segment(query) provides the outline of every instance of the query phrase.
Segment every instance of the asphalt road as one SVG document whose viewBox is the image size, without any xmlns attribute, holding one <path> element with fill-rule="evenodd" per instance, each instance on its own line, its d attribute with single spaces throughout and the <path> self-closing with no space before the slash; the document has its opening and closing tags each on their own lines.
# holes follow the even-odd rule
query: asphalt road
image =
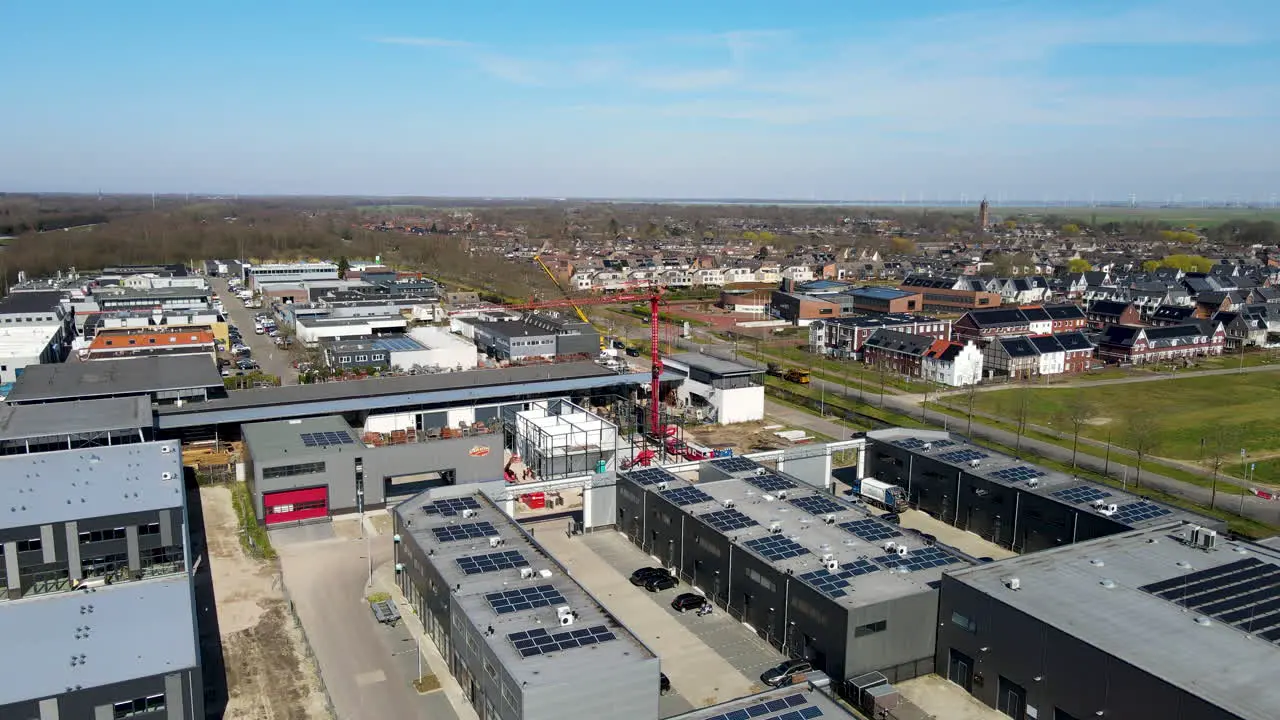
<svg viewBox="0 0 1280 720">
<path fill-rule="evenodd" d="M 1271 525 L 1280 525 L 1280 502 L 1264 500 L 1250 494 L 1242 496 L 1218 493 L 1216 506 Z M 923 420 L 934 425 L 962 432 L 967 430 L 967 421 L 931 410 L 923 415 L 917 396 L 896 396 L 885 394 L 884 408 Z M 1210 504 L 1211 490 L 1156 473 L 1144 467 L 1141 476 L 1141 484 L 1205 506 Z M 1114 451 L 1110 461 L 1082 453 L 1077 456 L 1077 465 L 1101 473 L 1108 469 L 1113 478 L 1120 479 L 1127 476 L 1131 480 L 1137 476 L 1136 468 L 1124 462 L 1124 454 Z M 1038 455 L 1067 463 L 1071 462 L 1071 450 L 1055 444 L 1023 437 L 1020 446 Z M 971 432 L 973 437 L 996 442 L 1009 447 L 1017 447 L 1018 439 L 1015 433 L 986 425 L 975 420 Z M 721 345 L 681 341 L 677 344 L 683 349 L 700 350 L 709 355 L 729 360 L 733 359 L 732 349 Z M 798 424 L 834 437 L 845 437 L 842 426 L 809 416 L 811 422 Z M 857 390 L 814 377 L 812 387 L 823 389 L 834 398 L 847 392 L 856 394 Z M 876 406 L 881 401 L 877 393 L 866 393 L 866 400 Z"/>
<path fill-rule="evenodd" d="M 259 335 L 254 332 L 254 316 L 264 310 L 253 310 L 245 308 L 244 304 L 230 292 L 226 278 L 209 278 L 211 285 L 224 304 L 229 321 L 238 328 L 246 345 L 250 348 L 253 359 L 257 361 L 263 372 L 280 377 L 284 385 L 297 384 L 297 372 L 292 366 L 292 359 L 288 351 L 276 347 L 271 338 L 265 334 Z"/>
</svg>

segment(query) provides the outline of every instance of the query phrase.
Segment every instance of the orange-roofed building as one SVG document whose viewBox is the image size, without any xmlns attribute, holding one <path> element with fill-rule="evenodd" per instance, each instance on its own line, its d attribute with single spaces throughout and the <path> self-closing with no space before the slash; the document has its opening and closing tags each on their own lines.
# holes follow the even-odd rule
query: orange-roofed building
<svg viewBox="0 0 1280 720">
<path fill-rule="evenodd" d="M 216 352 L 214 333 L 206 330 L 183 329 L 168 331 L 139 330 L 114 332 L 102 331 L 97 334 L 88 348 L 80 352 L 82 359 L 92 360 L 171 355 L 206 354 L 213 358 Z"/>
</svg>

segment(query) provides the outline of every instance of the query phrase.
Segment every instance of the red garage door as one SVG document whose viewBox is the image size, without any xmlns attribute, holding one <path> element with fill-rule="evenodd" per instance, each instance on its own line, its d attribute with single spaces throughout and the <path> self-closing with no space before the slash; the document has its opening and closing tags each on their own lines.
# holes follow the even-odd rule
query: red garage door
<svg viewBox="0 0 1280 720">
<path fill-rule="evenodd" d="M 266 493 L 263 498 L 264 510 L 264 520 L 267 525 L 328 517 L 327 487 L 321 487 Z"/>
</svg>

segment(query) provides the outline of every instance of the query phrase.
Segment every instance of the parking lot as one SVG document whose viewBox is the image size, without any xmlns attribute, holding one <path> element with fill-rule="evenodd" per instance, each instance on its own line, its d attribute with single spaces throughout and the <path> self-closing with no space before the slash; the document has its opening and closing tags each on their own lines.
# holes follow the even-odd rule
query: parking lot
<svg viewBox="0 0 1280 720">
<path fill-rule="evenodd" d="M 703 707 L 763 690 L 758 675 L 781 661 L 783 656 L 744 626 L 717 608 L 708 616 L 674 611 L 669 604 L 675 596 L 693 590 L 684 584 L 654 594 L 630 584 L 628 578 L 635 569 L 658 564 L 618 533 L 604 532 L 588 536 L 567 537 L 560 521 L 535 526 L 535 537 L 602 604 L 661 658 L 662 668 L 672 683 L 672 692 L 660 699 L 660 708 L 663 718 L 697 707 Z"/>
<path fill-rule="evenodd" d="M 237 327 L 241 334 L 244 343 L 250 348 L 252 359 L 256 361 L 265 374 L 279 376 L 283 384 L 297 384 L 297 372 L 292 366 L 292 358 L 289 351 L 277 347 L 269 336 L 256 334 L 254 330 L 254 315 L 267 310 L 252 310 L 245 307 L 243 302 L 231 292 L 226 278 L 209 278 L 211 285 L 224 305 L 229 323 Z"/>
</svg>

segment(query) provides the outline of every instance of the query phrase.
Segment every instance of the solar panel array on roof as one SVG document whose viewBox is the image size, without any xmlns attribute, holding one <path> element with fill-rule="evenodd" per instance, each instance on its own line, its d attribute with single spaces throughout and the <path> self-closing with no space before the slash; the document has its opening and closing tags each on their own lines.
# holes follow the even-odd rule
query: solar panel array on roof
<svg viewBox="0 0 1280 720">
<path fill-rule="evenodd" d="M 835 501 L 823 495 L 810 495 L 787 500 L 792 505 L 814 516 L 837 513 L 848 509 Z"/>
<path fill-rule="evenodd" d="M 915 571 L 948 565 L 957 562 L 956 558 L 934 546 L 927 546 L 909 551 L 905 556 L 894 553 L 883 555 L 873 559 L 876 563 L 887 569 L 893 569 L 904 568 L 909 571 Z"/>
<path fill-rule="evenodd" d="M 627 473 L 627 477 L 639 484 L 646 487 L 663 482 L 669 482 L 680 479 L 679 478 L 663 468 L 645 468 L 638 470 L 634 470 Z"/>
<path fill-rule="evenodd" d="M 520 552 L 515 550 L 511 550 L 480 555 L 460 557 L 456 561 L 459 568 L 467 575 L 473 575 L 520 567 L 525 567 L 529 565 Z"/>
<path fill-rule="evenodd" d="M 983 459 L 989 457 L 987 454 L 976 450 L 966 448 L 959 450 L 949 452 L 938 455 L 939 459 L 953 463 L 961 463 Z"/>
<path fill-rule="evenodd" d="M 412 351 L 422 349 L 420 344 L 408 338 L 389 336 L 380 338 L 375 341 L 376 345 L 392 351 Z"/>
<path fill-rule="evenodd" d="M 921 449 L 925 443 L 922 439 L 911 437 L 913 438 L 905 438 L 893 441 L 894 444 L 907 449 Z"/>
<path fill-rule="evenodd" d="M 1014 466 L 989 473 L 991 477 L 1011 483 L 1024 482 L 1028 480 L 1044 477 L 1047 473 L 1029 466 Z"/>
<path fill-rule="evenodd" d="M 340 445 L 354 444 L 354 440 L 349 433 L 341 431 L 322 431 L 324 432 L 304 433 L 300 433 L 300 438 L 305 447 L 324 447 Z"/>
<path fill-rule="evenodd" d="M 763 701 L 749 706 L 706 718 L 706 720 L 754 720 L 758 718 L 762 720 L 808 720 L 824 716 L 822 709 L 810 703 L 804 694 L 797 693 L 786 697 Z"/>
<path fill-rule="evenodd" d="M 1141 587 L 1143 591 L 1213 618 L 1273 643 L 1280 644 L 1280 567 L 1254 558 L 1247 558 L 1221 566 L 1187 574 Z"/>
<path fill-rule="evenodd" d="M 728 473 L 735 473 L 750 472 L 762 467 L 750 459 L 737 456 L 730 457 L 718 458 L 711 460 L 711 465 Z"/>
<path fill-rule="evenodd" d="M 766 537 L 755 538 L 744 542 L 745 546 L 771 561 L 776 561 L 796 557 L 807 554 L 807 550 L 791 539 L 780 535 L 771 535 Z"/>
<path fill-rule="evenodd" d="M 722 533 L 758 525 L 756 521 L 735 509 L 727 509 L 699 515 L 701 519 Z"/>
<path fill-rule="evenodd" d="M 485 598 L 497 614 L 501 615 L 554 605 L 564 604 L 566 601 L 563 595 L 552 585 L 539 585 L 486 594 Z"/>
<path fill-rule="evenodd" d="M 433 533 L 438 541 L 442 543 L 468 539 L 496 536 L 497 532 L 491 523 L 484 521 L 457 525 L 448 525 L 432 528 Z"/>
<path fill-rule="evenodd" d="M 902 535 L 899 531 L 890 525 L 874 519 L 865 518 L 838 524 L 838 527 L 864 540 L 871 542 L 875 542 Z"/>
<path fill-rule="evenodd" d="M 1111 496 L 1111 493 L 1091 486 L 1084 485 L 1062 489 L 1052 492 L 1051 495 L 1067 502 L 1077 504 L 1090 503 L 1096 500 Z"/>
<path fill-rule="evenodd" d="M 1118 522 L 1129 524 L 1140 522 L 1171 514 L 1170 510 L 1154 503 L 1146 501 L 1140 501 L 1120 506 L 1115 514 L 1110 517 Z"/>
<path fill-rule="evenodd" d="M 797 483 L 787 478 L 771 473 L 763 473 L 765 474 L 747 476 L 742 479 L 765 492 L 774 493 L 798 487 Z"/>
<path fill-rule="evenodd" d="M 685 506 L 714 500 L 711 496 L 697 488 L 685 486 L 666 490 L 659 493 L 665 498 L 671 502 L 681 507 Z"/>
<path fill-rule="evenodd" d="M 846 589 L 850 584 L 851 579 L 858 576 L 876 572 L 880 569 L 868 560 L 861 558 L 850 564 L 841 565 L 837 571 L 833 572 L 825 569 L 821 569 L 801 574 L 799 578 L 830 597 L 835 598 L 844 597 L 847 593 Z"/>
<path fill-rule="evenodd" d="M 460 515 L 463 510 L 480 508 L 478 501 L 472 497 L 461 497 L 459 498 L 446 498 L 437 500 L 423 506 L 423 513 L 430 515 L 438 515 L 450 517 Z"/>
<path fill-rule="evenodd" d="M 604 626 L 593 626 L 588 628 L 582 628 L 551 633 L 542 628 L 512 633 L 506 635 L 521 656 L 526 658 L 552 652 L 593 645 L 614 640 L 616 636 Z"/>
</svg>

